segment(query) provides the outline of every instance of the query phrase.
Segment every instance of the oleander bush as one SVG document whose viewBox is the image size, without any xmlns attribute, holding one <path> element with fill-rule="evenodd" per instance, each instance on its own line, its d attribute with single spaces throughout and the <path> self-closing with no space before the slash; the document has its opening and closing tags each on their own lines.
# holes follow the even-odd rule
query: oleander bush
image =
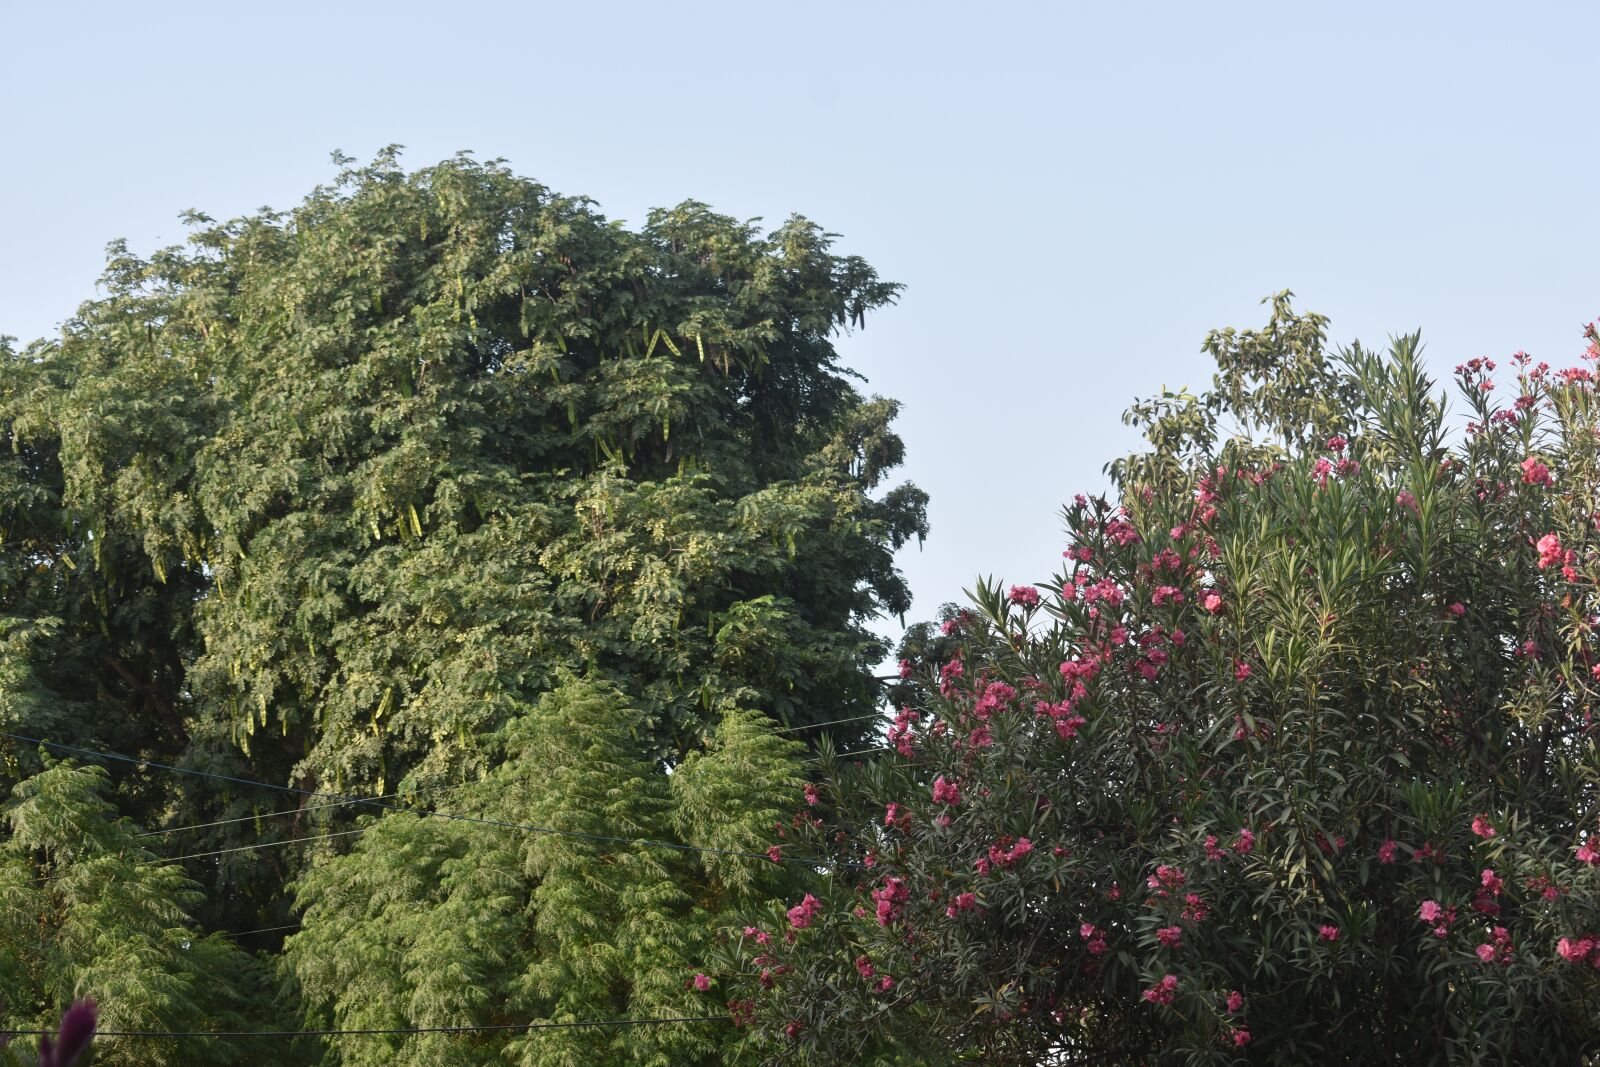
<svg viewBox="0 0 1600 1067">
<path fill-rule="evenodd" d="M 1324 318 L 1297 312 L 1281 293 L 1265 330 L 1213 333 L 1206 344 L 1219 367 L 1211 391 L 1164 393 L 1128 412 L 1148 447 L 1109 466 L 1115 499 L 1078 496 L 1064 511 L 1069 540 L 1061 573 L 1035 586 L 980 582 L 968 607 L 947 618 L 936 658 L 911 657 L 885 753 L 862 762 L 836 761 L 781 831 L 781 849 L 827 854 L 807 892 L 731 933 L 720 965 L 735 1014 L 774 1058 L 867 1063 L 892 1051 L 924 1062 L 1351 1063 L 1579 1062 L 1600 1039 L 1600 764 L 1593 721 L 1600 675 L 1596 595 L 1600 571 L 1595 327 L 1581 365 L 1559 372 L 1518 352 L 1505 367 L 1481 358 L 1455 368 L 1462 420 L 1423 372 L 1417 336 L 1329 352 Z"/>
</svg>

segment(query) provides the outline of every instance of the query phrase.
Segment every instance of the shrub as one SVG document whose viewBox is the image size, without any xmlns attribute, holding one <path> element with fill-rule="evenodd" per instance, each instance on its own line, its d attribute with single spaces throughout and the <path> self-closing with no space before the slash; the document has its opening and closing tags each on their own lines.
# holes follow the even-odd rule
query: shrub
<svg viewBox="0 0 1600 1067">
<path fill-rule="evenodd" d="M 726 961 L 749 983 L 738 1009 L 761 1043 L 810 1061 L 862 1060 L 888 1048 L 929 1061 L 1066 1062 L 1080 1056 L 1134 1062 L 1573 1062 L 1596 1045 L 1600 984 L 1600 801 L 1593 715 L 1597 686 L 1597 407 L 1588 366 L 1556 372 L 1518 352 L 1503 391 L 1493 391 L 1494 361 L 1478 358 L 1455 369 L 1470 421 L 1457 433 L 1408 336 L 1381 355 L 1360 347 L 1324 352 L 1325 319 L 1297 313 L 1282 293 L 1265 331 L 1213 333 L 1207 344 L 1220 369 L 1209 393 L 1166 392 L 1129 412 L 1150 448 L 1111 465 L 1116 501 L 1078 497 L 1064 511 L 1070 541 L 1062 573 L 1037 587 L 981 582 L 971 605 L 944 624 L 955 651 L 942 661 L 905 663 L 914 700 L 898 712 L 882 759 L 827 769 L 821 827 L 797 822 L 807 847 L 834 850 L 800 923 L 776 911 L 730 942 Z"/>
</svg>

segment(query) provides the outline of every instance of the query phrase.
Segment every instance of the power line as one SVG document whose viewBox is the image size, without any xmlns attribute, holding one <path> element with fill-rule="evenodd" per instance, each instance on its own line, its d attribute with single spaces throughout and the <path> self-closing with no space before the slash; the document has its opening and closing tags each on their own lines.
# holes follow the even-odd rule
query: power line
<svg viewBox="0 0 1600 1067">
<path fill-rule="evenodd" d="M 218 932 L 218 936 L 229 938 L 235 938 L 258 934 L 273 932 L 279 932 L 287 930 L 299 929 L 303 924 L 297 922 L 280 926 L 240 931 L 226 931 Z"/>
<path fill-rule="evenodd" d="M 816 723 L 781 728 L 773 731 L 779 733 L 786 733 L 856 722 L 872 719 L 879 719 L 888 722 L 887 717 L 878 712 L 870 714 Z"/>
<path fill-rule="evenodd" d="M 305 806 L 249 816 L 200 823 L 149 831 L 135 835 L 136 838 L 170 834 L 188 830 L 213 827 L 301 813 L 346 805 L 350 801 L 337 801 L 328 803 Z M 398 792 L 369 799 L 386 800 L 401 796 Z"/>
<path fill-rule="evenodd" d="M 116 753 L 90 749 L 0 731 L 0 737 L 68 752 L 242 785 L 351 804 L 361 804 L 396 812 L 511 830 L 603 843 L 653 846 L 682 852 L 736 856 L 785 863 L 804 863 L 814 866 L 825 861 L 819 857 L 780 857 L 775 861 L 766 853 L 692 845 L 651 839 L 588 833 L 406 807 L 375 798 L 365 798 L 298 788 L 174 765 Z M 842 861 L 834 861 L 846 866 L 859 865 Z"/>
<path fill-rule="evenodd" d="M 169 864 L 192 859 L 209 857 L 263 848 L 330 839 L 364 833 L 367 826 L 351 830 L 276 841 L 259 842 L 251 844 L 161 859 L 157 865 Z"/>
<path fill-rule="evenodd" d="M 333 1029 L 270 1031 L 96 1031 L 95 1037 L 156 1038 L 279 1038 L 447 1033 L 508 1032 L 550 1029 L 643 1026 L 708 1022 L 728 1022 L 731 1017 L 725 1016 L 678 1017 L 655 1019 L 617 1019 L 563 1022 L 540 1022 L 429 1027 Z M 48 1031 L 0 1030 L 0 1035 L 8 1037 L 31 1036 L 53 1036 Z"/>
</svg>

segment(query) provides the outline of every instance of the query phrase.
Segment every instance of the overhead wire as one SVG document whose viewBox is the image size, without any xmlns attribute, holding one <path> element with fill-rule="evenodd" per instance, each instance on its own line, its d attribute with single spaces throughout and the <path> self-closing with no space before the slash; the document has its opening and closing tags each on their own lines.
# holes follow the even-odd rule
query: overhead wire
<svg viewBox="0 0 1600 1067">
<path fill-rule="evenodd" d="M 853 866 L 857 864 L 817 857 L 772 857 L 766 853 L 692 845 L 655 839 L 590 833 L 407 807 L 376 798 L 365 798 L 289 786 L 169 764 L 158 761 L 101 750 L 91 749 L 0 731 L 1 738 L 95 758 L 118 761 L 165 771 L 349 804 L 359 804 L 404 814 L 592 842 L 648 846 L 689 853 L 735 856 L 784 863 L 804 863 L 812 866 L 834 864 Z"/>
<path fill-rule="evenodd" d="M 367 826 L 355 829 L 289 839 L 262 842 L 172 857 L 163 857 L 156 861 L 156 865 L 165 865 L 193 859 L 203 858 L 258 849 L 323 840 L 360 834 L 366 832 Z"/>
<path fill-rule="evenodd" d="M 145 1038 L 275 1038 L 398 1035 L 445 1033 L 509 1032 L 553 1029 L 665 1025 L 672 1024 L 731 1021 L 731 1016 L 672 1017 L 655 1019 L 617 1019 L 578 1021 L 538 1021 L 523 1023 L 397 1028 L 317 1029 L 269 1031 L 222 1031 L 96 1030 L 94 1037 Z M 0 1037 L 51 1036 L 49 1031 L 23 1030 L 0 1030 Z"/>
<path fill-rule="evenodd" d="M 254 815 L 179 826 L 143 832 L 134 836 L 138 838 L 170 834 L 188 830 L 214 827 L 302 813 L 349 805 L 353 801 L 335 801 L 330 803 L 305 806 Z M 397 792 L 370 799 L 387 800 L 402 796 L 401 792 Z"/>
</svg>

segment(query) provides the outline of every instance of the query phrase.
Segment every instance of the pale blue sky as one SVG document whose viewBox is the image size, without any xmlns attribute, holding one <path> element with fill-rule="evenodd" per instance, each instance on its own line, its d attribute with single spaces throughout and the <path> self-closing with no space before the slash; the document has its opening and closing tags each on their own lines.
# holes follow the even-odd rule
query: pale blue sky
<svg viewBox="0 0 1600 1067">
<path fill-rule="evenodd" d="M 139 251 L 182 239 L 176 213 L 191 206 L 218 217 L 291 204 L 330 174 L 333 148 L 363 158 L 392 141 L 418 166 L 467 148 L 636 223 L 648 208 L 694 197 L 737 217 L 808 214 L 909 290 L 842 348 L 876 391 L 902 400 L 909 476 L 931 492 L 932 539 L 901 557 L 924 616 L 984 571 L 1015 582 L 1045 578 L 1060 561 L 1059 504 L 1078 490 L 1102 487 L 1101 466 L 1131 443 L 1118 415 L 1132 397 L 1210 377 L 1198 345 L 1209 327 L 1261 323 L 1260 297 L 1285 286 L 1332 319 L 1335 339 L 1373 341 L 1421 327 L 1434 368 L 1521 348 L 1560 364 L 1577 361 L 1580 326 L 1600 312 L 1598 7 L 1590 4 L 1305 4 L 579 3 L 0 3 L 0 331 L 28 338 L 50 332 L 91 290 L 107 240 L 125 235 Z"/>
</svg>

